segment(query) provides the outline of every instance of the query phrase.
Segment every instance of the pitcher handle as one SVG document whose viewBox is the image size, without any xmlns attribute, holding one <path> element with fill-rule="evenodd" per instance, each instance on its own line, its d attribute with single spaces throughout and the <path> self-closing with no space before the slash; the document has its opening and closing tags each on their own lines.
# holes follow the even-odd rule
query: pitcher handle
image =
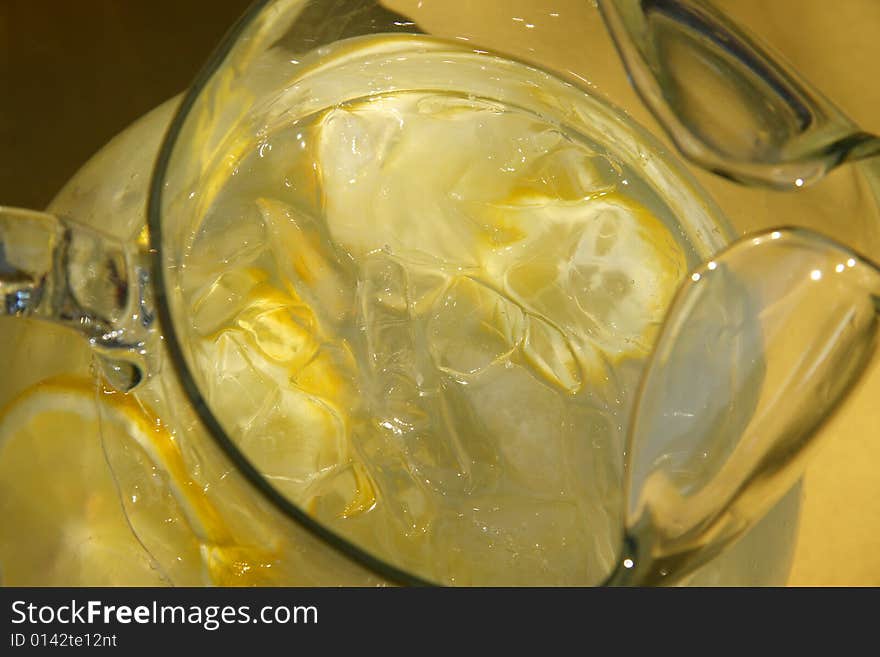
<svg viewBox="0 0 880 657">
<path fill-rule="evenodd" d="M 782 188 L 801 187 L 817 180 L 840 163 L 880 155 L 880 138 L 863 131 L 778 56 L 705 0 L 598 0 L 600 11 L 635 89 L 679 149 L 689 159 L 704 168 L 739 182 Z"/>
<path fill-rule="evenodd" d="M 156 368 L 157 350 L 150 347 L 156 335 L 147 254 L 135 246 L 128 247 L 114 237 L 68 219 L 41 212 L 0 206 L 0 316 L 28 317 L 61 325 L 77 331 L 88 340 L 109 383 L 118 390 L 129 391 L 145 380 Z"/>
</svg>

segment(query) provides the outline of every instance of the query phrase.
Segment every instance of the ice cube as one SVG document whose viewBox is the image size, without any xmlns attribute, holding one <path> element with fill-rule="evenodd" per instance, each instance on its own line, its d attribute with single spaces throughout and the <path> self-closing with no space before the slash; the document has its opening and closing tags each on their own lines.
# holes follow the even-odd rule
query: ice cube
<svg viewBox="0 0 880 657">
<path fill-rule="evenodd" d="M 591 151 L 583 145 L 560 140 L 555 147 L 544 152 L 533 160 L 523 174 L 519 183 L 510 196 L 520 204 L 540 204 L 549 199 L 565 202 L 573 202 L 587 200 L 614 191 L 622 177 L 620 167 L 605 156 Z"/>
<path fill-rule="evenodd" d="M 558 329 L 537 316 L 526 316 L 526 336 L 523 346 L 523 352 L 528 363 L 536 371 L 541 373 L 549 382 L 570 394 L 576 394 L 581 388 L 583 384 L 580 365 L 567 337 Z"/>
<path fill-rule="evenodd" d="M 355 257 L 383 248 L 403 258 L 471 267 L 479 263 L 477 228 L 457 207 L 456 186 L 476 162 L 491 157 L 482 144 L 477 121 L 449 121 L 417 113 L 413 98 L 384 98 L 350 108 L 334 110 L 324 119 L 318 160 L 322 176 L 327 222 L 334 240 Z"/>
<path fill-rule="evenodd" d="M 191 296 L 191 326 L 199 335 L 207 336 L 219 330 L 230 323 L 237 314 L 245 307 L 254 287 L 267 279 L 268 275 L 264 270 L 253 268 L 244 268 L 240 269 L 231 269 L 213 277 L 202 289 L 194 291 Z"/>
<path fill-rule="evenodd" d="M 540 381 L 524 367 L 512 364 L 508 366 L 497 365 L 489 369 L 481 379 L 467 386 L 467 394 L 472 401 L 474 413 L 485 428 L 503 461 L 503 466 L 520 482 L 541 495 L 557 495 L 565 489 L 565 482 L 560 478 L 565 466 L 563 443 L 564 403 L 558 393 Z"/>
<path fill-rule="evenodd" d="M 380 426 L 381 421 L 374 418 L 365 418 L 355 427 L 354 442 L 357 453 L 369 474 L 370 480 L 375 483 L 376 495 L 375 509 L 371 513 L 370 521 L 376 525 L 371 529 L 382 535 L 382 524 L 391 524 L 391 530 L 386 535 L 402 537 L 405 545 L 410 538 L 424 534 L 432 519 L 432 500 L 437 498 L 428 490 L 428 485 L 410 460 L 405 439 L 411 437 Z"/>
<path fill-rule="evenodd" d="M 187 270 L 186 282 L 190 288 L 199 285 L 206 276 L 216 276 L 219 272 L 248 267 L 262 255 L 266 248 L 267 242 L 265 228 L 260 212 L 249 201 L 236 199 L 223 205 L 222 210 L 216 210 L 196 230 L 188 250 L 186 262 Z"/>
<path fill-rule="evenodd" d="M 265 223 L 274 260 L 292 295 L 302 298 L 320 319 L 331 324 L 340 324 L 353 312 L 353 296 L 356 283 L 352 265 L 336 252 L 325 227 L 313 218 L 293 206 L 277 200 L 263 197 L 256 201 Z"/>
<path fill-rule="evenodd" d="M 256 417 L 233 438 L 248 458 L 262 473 L 294 501 L 303 502 L 309 488 L 316 480 L 328 475 L 347 460 L 348 454 L 345 423 L 338 412 L 322 399 L 311 396 L 297 389 L 278 389 L 265 402 Z"/>
<path fill-rule="evenodd" d="M 406 274 L 402 265 L 380 251 L 363 259 L 361 265 L 361 279 L 358 292 L 361 320 L 365 335 L 369 363 L 377 375 L 396 373 L 411 375 L 415 364 L 414 341 L 407 297 L 407 285 Z"/>
<path fill-rule="evenodd" d="M 457 380 L 468 380 L 478 375 L 491 365 L 508 359 L 518 347 L 523 338 L 524 320 L 521 310 L 507 298 L 483 284 L 468 277 L 458 277 L 433 305 L 426 326 L 429 349 L 437 367 Z"/>
<path fill-rule="evenodd" d="M 468 486 L 470 465 L 473 459 L 466 444 L 462 443 L 457 415 L 450 411 L 443 381 L 427 354 L 422 323 L 410 313 L 407 273 L 399 262 L 379 251 L 364 259 L 362 265 L 363 279 L 359 288 L 361 319 L 365 339 L 368 385 L 369 417 L 362 430 L 367 439 L 383 442 L 390 452 L 399 454 L 411 476 L 438 490 L 457 489 Z"/>
<path fill-rule="evenodd" d="M 196 355 L 200 364 L 199 371 L 204 377 L 206 396 L 230 435 L 234 436 L 251 423 L 265 403 L 277 391 L 277 383 L 258 368 L 252 358 L 252 351 L 241 334 L 233 330 L 223 330 L 212 341 L 205 341 L 200 344 Z"/>
</svg>

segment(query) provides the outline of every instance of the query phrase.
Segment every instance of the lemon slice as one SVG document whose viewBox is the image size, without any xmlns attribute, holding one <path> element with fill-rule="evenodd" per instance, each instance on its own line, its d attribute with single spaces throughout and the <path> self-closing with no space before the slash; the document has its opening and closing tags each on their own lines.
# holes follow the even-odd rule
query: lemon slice
<svg viewBox="0 0 880 657">
<path fill-rule="evenodd" d="M 547 201 L 538 208 L 523 206 L 507 208 L 504 220 L 518 226 L 530 236 L 515 250 L 508 249 L 504 260 L 490 264 L 503 278 L 506 291 L 527 309 L 558 327 L 567 335 L 584 338 L 612 362 L 631 356 L 644 356 L 652 345 L 672 296 L 687 269 L 686 255 L 667 227 L 651 212 L 635 201 L 616 193 L 608 193 L 598 198 L 576 202 Z"/>
<path fill-rule="evenodd" d="M 332 496 L 339 502 L 331 515 L 348 518 L 374 506 L 375 497 L 373 485 L 363 468 L 353 467 L 350 425 L 361 395 L 357 389 L 357 365 L 352 351 L 346 340 L 337 338 L 324 328 L 317 313 L 303 299 L 290 281 L 284 290 L 268 282 L 268 274 L 249 270 L 225 272 L 196 303 L 197 316 L 224 315 L 223 323 L 213 320 L 204 324 L 220 329 L 197 340 L 196 355 L 205 379 L 207 397 L 227 431 L 246 456 L 279 491 L 306 510 L 329 509 L 331 505 L 318 505 L 316 497 L 327 497 L 328 488 L 343 489 Z M 344 484 L 354 473 L 353 485 Z M 241 290 L 230 296 L 229 289 Z"/>
<path fill-rule="evenodd" d="M 0 562 L 4 585 L 48 585 L 66 586 L 87 585 L 160 585 L 166 582 L 161 572 L 132 532 L 128 524 L 102 450 L 93 400 L 79 382 L 38 385 L 15 400 L 4 411 L 0 420 L 0 512 L 4 520 L 0 527 Z"/>
<path fill-rule="evenodd" d="M 61 377 L 41 382 L 18 396 L 0 414 L 0 513 L 4 519 L 0 529 L 0 564 L 5 585 L 81 585 L 248 584 L 258 580 L 267 555 L 237 546 L 205 492 L 190 479 L 175 440 L 162 424 L 153 420 L 133 397 L 105 391 L 98 397 L 93 380 Z M 110 443 L 136 450 L 151 467 L 148 477 L 158 477 L 178 506 L 153 509 L 135 506 L 127 518 L 104 449 Z M 124 494 L 134 497 L 146 493 L 125 479 L 120 482 Z M 170 532 L 166 526 L 178 514 L 183 515 L 182 531 Z M 160 545 L 164 559 L 154 558 L 144 545 Z M 135 468 L 137 460 L 129 457 L 124 465 Z"/>
</svg>

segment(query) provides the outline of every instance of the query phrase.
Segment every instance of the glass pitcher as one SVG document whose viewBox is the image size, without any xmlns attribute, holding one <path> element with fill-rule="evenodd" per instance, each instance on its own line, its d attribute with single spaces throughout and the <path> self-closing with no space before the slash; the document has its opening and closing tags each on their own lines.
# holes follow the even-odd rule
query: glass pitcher
<svg viewBox="0 0 880 657">
<path fill-rule="evenodd" d="M 585 509 L 568 499 L 533 498 L 527 517 L 505 517 L 505 505 L 474 492 L 492 472 L 464 472 L 471 507 L 444 524 L 424 512 L 425 496 L 403 486 L 388 495 L 367 466 L 342 454 L 351 446 L 326 445 L 309 453 L 316 471 L 328 470 L 334 483 L 320 495 L 308 496 L 309 472 L 285 478 L 295 453 L 247 441 L 276 436 L 287 415 L 275 413 L 279 400 L 247 397 L 263 384 L 245 379 L 248 355 L 233 342 L 222 350 L 200 350 L 198 341 L 225 323 L 224 304 L 240 313 L 235 320 L 275 363 L 296 360 L 297 332 L 281 343 L 261 332 L 279 309 L 299 327 L 320 325 L 297 298 L 310 293 L 326 301 L 349 290 L 345 260 L 302 252 L 290 273 L 303 287 L 292 291 L 255 265 L 270 243 L 291 248 L 321 238 L 320 228 L 296 221 L 297 203 L 330 180 L 297 168 L 277 180 L 292 193 L 282 206 L 247 188 L 249 171 L 285 148 L 306 149 L 333 139 L 359 152 L 353 115 L 376 107 L 392 118 L 409 106 L 356 105 L 362 101 L 427 90 L 411 111 L 461 118 L 475 111 L 498 117 L 510 106 L 575 132 L 591 143 L 591 159 L 592 185 L 631 184 L 641 202 L 680 218 L 681 241 L 691 247 L 674 273 L 679 278 L 740 234 L 785 223 L 815 228 L 874 256 L 879 250 L 875 159 L 846 165 L 794 192 L 738 185 L 682 165 L 658 140 L 666 139 L 629 84 L 598 7 L 583 2 L 462 3 L 451 13 L 448 3 L 275 0 L 256 3 L 225 39 L 189 92 L 145 117 L 93 159 L 57 197 L 46 215 L 6 211 L 5 259 L 28 276 L 5 284 L 6 314 L 42 314 L 67 331 L 20 321 L 3 323 L 15 379 L 4 392 L 7 399 L 46 375 L 88 367 L 81 335 L 92 345 L 101 444 L 132 531 L 159 580 L 174 584 L 601 584 L 621 559 L 623 437 L 645 353 L 630 359 L 601 413 L 591 406 L 576 409 L 575 431 L 606 436 L 555 462 L 527 446 L 513 460 L 521 479 L 569 460 L 585 469 L 565 476 L 593 490 L 590 532 L 578 526 Z M 782 583 L 789 565 L 799 503 L 795 488 L 755 528 L 687 580 L 697 585 Z M 352 358 L 345 347 L 328 339 L 314 370 L 299 384 L 320 416 L 323 408 L 351 403 Z M 376 298 L 393 296 L 397 279 L 417 280 L 422 262 L 401 267 L 393 256 L 399 237 L 377 225 L 370 228 L 390 244 L 361 249 L 359 286 L 381 282 Z M 556 353 L 549 358 L 534 346 L 530 365 L 569 389 L 584 383 Z M 459 304 L 488 293 L 461 277 L 432 290 L 440 300 Z M 471 362 L 468 354 L 442 352 L 431 366 L 473 385 Z M 375 536 L 364 521 L 381 504 L 395 506 L 387 521 L 407 526 L 403 547 L 393 532 Z M 211 210 L 231 180 L 240 181 L 250 205 L 221 216 Z M 380 152 L 367 151 L 339 169 L 352 176 L 368 175 Z M 334 117 L 338 129 L 316 132 L 307 118 L 331 108 L 352 108 Z M 467 141 L 463 133 L 439 132 L 442 144 L 479 145 L 485 129 Z M 467 317 L 432 314 L 441 332 L 459 331 Z M 107 429 L 134 414 L 152 427 L 119 433 Z M 496 407 L 527 405 L 537 386 L 524 397 L 500 397 Z M 244 373 L 237 380 L 211 372 L 216 362 Z M 524 543 L 543 523 L 544 543 L 528 551 Z M 425 470 L 445 454 L 422 460 L 416 451 L 403 454 Z M 360 313 L 395 312 L 394 303 L 386 299 Z M 332 379 L 338 390 L 320 395 L 308 386 Z M 514 414 L 495 433 L 523 425 L 529 418 Z M 235 306 L 256 289 L 263 290 L 252 308 Z M 244 431 L 243 418 L 262 422 L 255 438 Z M 492 548 L 481 562 L 471 547 L 480 541 Z M 533 337 L 552 331 L 529 316 Z M 15 582 L 15 560 L 3 565 L 4 579 Z M 372 461 L 391 479 L 396 463 Z M 343 215 L 365 211 L 354 198 Z M 205 289 L 223 294 L 219 303 L 204 296 Z M 395 202 L 419 203 L 418 191 Z M 394 402 L 394 387 L 389 384 L 381 395 Z M 39 347 L 38 330 L 46 333 L 49 347 Z M 206 216 L 214 222 L 204 243 Z M 318 420 L 308 431 L 327 432 Z M 495 230 L 496 240 L 515 239 Z"/>
</svg>

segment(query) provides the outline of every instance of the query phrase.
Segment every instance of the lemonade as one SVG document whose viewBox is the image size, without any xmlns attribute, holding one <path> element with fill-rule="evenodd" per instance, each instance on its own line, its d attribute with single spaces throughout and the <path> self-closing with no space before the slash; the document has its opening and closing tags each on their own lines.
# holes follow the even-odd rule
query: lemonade
<svg viewBox="0 0 880 657">
<path fill-rule="evenodd" d="M 197 199 L 177 277 L 188 332 L 184 337 L 202 392 L 229 436 L 272 485 L 321 523 L 374 555 L 421 577 L 448 584 L 599 584 L 615 565 L 622 537 L 622 443 L 640 373 L 679 280 L 709 249 L 711 231 L 658 192 L 646 173 L 652 162 L 621 157 L 619 138 L 611 122 L 588 135 L 576 126 L 601 118 L 534 83 L 545 75 L 522 64 L 419 37 L 372 37 L 322 50 L 297 81 L 253 106 L 253 119 L 232 135 Z M 281 535 L 241 547 L 208 483 L 195 484 L 193 436 L 168 433 L 146 402 L 111 396 L 98 386 L 104 452 L 110 435 L 128 435 L 141 470 L 161 474 L 151 507 L 138 500 L 121 458 L 108 455 L 127 517 L 152 564 L 143 577 L 175 583 L 287 584 L 289 572 L 277 567 Z M 19 472 L 38 447 L 46 460 L 70 458 L 70 443 L 29 440 L 39 422 L 80 423 L 83 433 L 96 421 L 83 384 L 53 381 L 22 396 L 4 409 L 0 426 L 0 484 L 27 491 Z M 32 570 L 74 567 L 58 556 L 69 548 L 66 535 L 55 529 L 44 532 L 57 551 L 50 556 L 5 550 L 0 559 Z M 57 487 L 87 493 L 90 481 L 103 480 L 94 444 L 77 472 L 56 475 Z M 120 522 L 107 510 L 106 543 L 133 555 L 137 547 Z M 75 562 L 86 577 L 105 554 L 98 550 Z M 58 407 L 62 414 L 45 421 L 38 409 Z M 55 517 L 31 530 L 36 534 L 61 522 Z M 76 526 L 90 528 L 97 518 L 86 514 Z"/>
<path fill-rule="evenodd" d="M 421 84 L 345 100 L 302 115 L 282 112 L 230 165 L 187 248 L 181 279 L 192 320 L 191 346 L 211 405 L 232 439 L 273 484 L 320 521 L 366 549 L 425 577 L 456 584 L 597 582 L 612 568 L 619 547 L 621 470 L 624 424 L 640 370 L 677 284 L 698 257 L 683 228 L 641 177 L 605 148 L 547 118 L 495 97 L 433 89 L 427 76 Z M 409 57 L 398 47 L 384 59 L 374 46 L 362 59 L 393 81 L 408 75 Z M 486 79 L 498 80 L 484 58 L 473 54 L 419 59 L 424 71 L 444 60 L 465 71 L 476 61 Z M 345 73 L 326 66 L 313 87 L 345 82 Z"/>
</svg>

